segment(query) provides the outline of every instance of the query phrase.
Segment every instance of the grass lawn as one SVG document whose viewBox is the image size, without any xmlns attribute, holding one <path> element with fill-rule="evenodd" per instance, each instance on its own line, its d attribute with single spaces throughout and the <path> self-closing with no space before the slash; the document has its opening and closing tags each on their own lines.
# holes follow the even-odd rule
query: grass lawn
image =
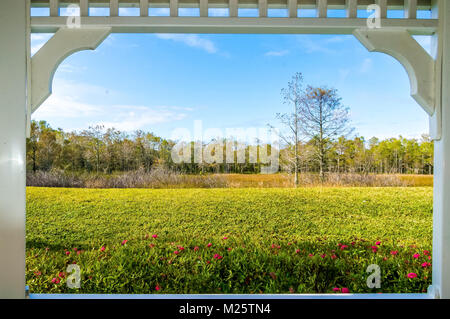
<svg viewBox="0 0 450 319">
<path fill-rule="evenodd" d="M 431 267 L 432 227 L 432 187 L 384 188 L 282 188 L 164 189 L 77 189 L 28 187 L 27 192 L 27 283 L 32 293 L 333 293 L 333 288 L 348 288 L 349 292 L 362 293 L 387 292 L 423 292 L 431 283 Z M 75 262 L 81 268 L 81 289 L 68 289 L 66 267 Z M 381 267 L 381 289 L 371 289 L 366 286 L 367 268 L 372 263 Z M 408 278 L 410 273 L 415 273 L 418 277 Z"/>
</svg>

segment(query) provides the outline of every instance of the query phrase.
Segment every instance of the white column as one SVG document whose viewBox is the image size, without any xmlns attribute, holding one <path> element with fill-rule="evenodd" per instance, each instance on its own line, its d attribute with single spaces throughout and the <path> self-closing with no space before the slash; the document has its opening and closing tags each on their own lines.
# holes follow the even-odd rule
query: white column
<svg viewBox="0 0 450 319">
<path fill-rule="evenodd" d="M 439 13 L 440 24 L 438 34 L 439 38 L 437 68 L 437 83 L 441 82 L 442 88 L 437 98 L 441 105 L 442 115 L 442 132 L 441 139 L 435 142 L 434 177 L 433 242 L 433 274 L 432 293 L 434 297 L 445 298 L 450 298 L 450 1 L 446 0 L 440 0 L 439 2 L 435 1 L 435 11 L 439 3 Z"/>
<path fill-rule="evenodd" d="M 0 56 L 0 298 L 24 298 L 25 294 L 25 134 L 26 110 L 26 1 L 8 0 L 1 0 L 0 5 L 0 41 L 1 45 Z"/>
</svg>

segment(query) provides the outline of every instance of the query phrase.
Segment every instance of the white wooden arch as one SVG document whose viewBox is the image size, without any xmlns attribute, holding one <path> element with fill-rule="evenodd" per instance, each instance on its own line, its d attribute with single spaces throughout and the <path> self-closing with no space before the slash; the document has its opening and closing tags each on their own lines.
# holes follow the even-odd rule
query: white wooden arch
<svg viewBox="0 0 450 319">
<path fill-rule="evenodd" d="M 54 72 L 63 59 L 75 52 L 86 49 L 94 49 L 111 33 L 165 32 L 182 33 L 287 33 L 354 34 L 368 50 L 387 53 L 397 59 L 406 69 L 411 83 L 411 94 L 430 117 L 431 134 L 435 142 L 435 174 L 433 242 L 433 284 L 427 296 L 450 298 L 450 211 L 450 168 L 443 164 L 450 159 L 450 2 L 446 0 L 119 0 L 1 0 L 0 5 L 0 86 L 2 90 L 0 98 L 0 251 L 3 257 L 0 261 L 0 297 L 23 298 L 25 288 L 25 138 L 31 115 L 51 93 L 51 84 Z M 358 9 L 365 9 L 372 4 L 378 4 L 380 9 L 381 28 L 376 29 L 368 28 L 366 19 L 358 18 Z M 55 32 L 54 36 L 31 58 L 30 54 L 30 32 Z M 67 17 L 60 16 L 60 8 L 76 3 L 80 8 L 79 28 L 67 24 Z M 434 39 L 434 53 L 432 57 L 413 39 L 411 35 L 432 35 Z M 49 7 L 49 17 L 30 17 L 30 7 Z M 199 17 L 178 17 L 178 8 L 199 8 Z M 139 16 L 133 17 L 119 15 L 119 6 L 139 8 Z M 258 8 L 258 17 L 252 18 L 239 17 L 239 8 Z M 149 8 L 168 8 L 169 17 L 149 17 Z M 228 8 L 229 17 L 209 17 L 209 8 Z M 288 14 L 286 18 L 271 18 L 268 13 L 271 8 L 285 8 Z M 89 16 L 89 8 L 109 8 L 109 15 L 104 17 Z M 327 18 L 328 9 L 345 9 L 345 18 Z M 316 18 L 299 18 L 298 11 L 305 9 L 315 9 Z M 433 11 L 432 19 L 417 19 L 417 9 Z M 403 10 L 404 19 L 388 19 L 388 10 Z M 9 43 L 3 50 L 3 43 Z"/>
</svg>

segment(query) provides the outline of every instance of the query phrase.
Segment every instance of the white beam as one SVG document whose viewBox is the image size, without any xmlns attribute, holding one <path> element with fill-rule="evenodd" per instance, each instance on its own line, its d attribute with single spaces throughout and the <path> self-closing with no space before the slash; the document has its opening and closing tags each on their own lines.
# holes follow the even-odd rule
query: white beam
<svg viewBox="0 0 450 319">
<path fill-rule="evenodd" d="M 317 0 L 316 4 L 317 16 L 319 18 L 326 18 L 327 16 L 327 0 Z"/>
<path fill-rule="evenodd" d="M 112 33 L 236 33 L 264 33 L 281 34 L 285 33 L 320 34 L 352 34 L 355 29 L 368 27 L 365 19 L 328 18 L 322 19 L 311 18 L 307 19 L 269 18 L 189 17 L 81 17 L 81 24 L 86 27 L 112 27 Z M 391 29 L 405 30 L 415 35 L 431 35 L 437 30 L 438 21 L 423 19 L 418 20 L 398 19 L 382 19 L 382 26 Z M 38 33 L 51 33 L 66 25 L 66 17 L 31 17 L 32 31 Z"/>
<path fill-rule="evenodd" d="M 8 0 L 1 0 L 0 5 L 0 42 L 2 46 L 0 52 L 0 164 L 0 298 L 25 298 L 25 161 L 26 100 L 26 83 L 27 77 L 26 62 L 27 58 L 26 37 L 27 33 L 26 22 L 27 13 L 26 8 L 26 1 Z"/>
<path fill-rule="evenodd" d="M 110 16 L 118 16 L 119 14 L 119 3 L 118 5 L 119 0 L 110 0 Z"/>
<path fill-rule="evenodd" d="M 297 0 L 288 0 L 288 17 L 291 18 L 297 18 L 298 12 L 298 4 Z"/>
<path fill-rule="evenodd" d="M 357 16 L 357 0 L 346 0 L 346 17 L 349 18 L 356 18 Z"/>
<path fill-rule="evenodd" d="M 229 0 L 229 16 L 232 17 L 238 17 L 238 0 Z"/>
<path fill-rule="evenodd" d="M 170 17 L 178 17 L 178 0 L 170 0 L 169 3 L 170 13 Z"/>
<path fill-rule="evenodd" d="M 258 0 L 258 4 L 259 16 L 260 17 L 264 18 L 267 17 L 268 11 L 268 5 L 267 0 Z"/>
<path fill-rule="evenodd" d="M 376 4 L 380 7 L 380 18 L 384 19 L 385 18 L 387 17 L 387 11 L 388 7 L 387 4 L 387 0 L 376 0 L 375 3 Z"/>
<path fill-rule="evenodd" d="M 80 16 L 84 17 L 89 16 L 89 0 L 80 0 Z"/>
<path fill-rule="evenodd" d="M 59 0 L 50 0 L 49 4 L 50 16 L 59 16 Z"/>
<path fill-rule="evenodd" d="M 200 0 L 200 5 L 199 3 L 200 11 L 200 16 L 203 17 L 207 17 L 208 15 L 208 0 Z"/>
<path fill-rule="evenodd" d="M 439 99 L 442 113 L 442 129 L 441 140 L 435 141 L 434 148 L 435 153 L 434 160 L 434 189 L 433 212 L 433 254 L 432 285 L 430 293 L 436 298 L 450 299 L 450 164 L 450 58 L 450 1 L 446 0 L 441 0 L 436 3 L 436 11 L 438 6 L 440 23 L 438 33 L 439 39 L 437 69 L 441 72 L 437 72 L 437 76 L 441 82 L 441 87 Z"/>
<path fill-rule="evenodd" d="M 147 16 L 148 16 L 149 8 L 149 0 L 140 0 L 140 16 L 144 17 Z"/>
<path fill-rule="evenodd" d="M 404 18 L 409 19 L 416 19 L 417 17 L 417 0 L 405 0 L 404 17 Z"/>
</svg>

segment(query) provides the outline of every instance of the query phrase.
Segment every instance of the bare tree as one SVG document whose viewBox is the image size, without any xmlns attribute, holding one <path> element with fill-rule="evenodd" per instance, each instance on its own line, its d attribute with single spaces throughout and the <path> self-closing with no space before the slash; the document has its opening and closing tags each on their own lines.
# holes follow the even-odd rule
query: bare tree
<svg viewBox="0 0 450 319">
<path fill-rule="evenodd" d="M 291 151 L 287 153 L 286 160 L 293 166 L 294 176 L 294 184 L 297 188 L 299 181 L 298 175 L 300 160 L 299 154 L 300 122 L 300 111 L 302 102 L 303 88 L 302 90 L 303 81 L 303 77 L 301 73 L 296 73 L 288 83 L 288 87 L 281 91 L 282 98 L 284 103 L 292 106 L 293 108 L 291 113 L 277 113 L 277 117 L 283 125 L 287 126 L 288 132 L 285 134 L 280 134 L 280 138 L 287 144 L 287 149 Z"/>
<path fill-rule="evenodd" d="M 277 114 L 277 118 L 287 127 L 288 131 L 287 135 L 279 134 L 282 139 L 292 151 L 292 156 L 286 160 L 291 162 L 294 168 L 294 183 L 296 187 L 299 182 L 298 175 L 301 157 L 299 150 L 301 137 L 306 139 L 312 141 L 315 148 L 315 153 L 319 168 L 319 174 L 322 182 L 324 178 L 324 172 L 326 164 L 326 156 L 329 149 L 330 142 L 340 136 L 350 133 L 348 108 L 341 104 L 341 99 L 337 94 L 337 90 L 335 89 L 308 86 L 303 89 L 303 77 L 301 73 L 296 73 L 288 83 L 287 87 L 281 91 L 282 97 L 284 103 L 293 106 L 292 113 Z"/>
<path fill-rule="evenodd" d="M 322 182 L 324 178 L 324 172 L 326 164 L 326 158 L 330 144 L 335 138 L 349 134 L 352 130 L 349 126 L 350 121 L 349 114 L 349 109 L 341 103 L 341 99 L 338 95 L 336 89 L 331 89 L 324 87 L 316 87 L 308 86 L 301 97 L 301 102 L 298 111 L 298 117 L 299 127 L 303 136 L 314 141 L 316 149 L 317 160 L 319 165 L 319 174 Z"/>
</svg>

